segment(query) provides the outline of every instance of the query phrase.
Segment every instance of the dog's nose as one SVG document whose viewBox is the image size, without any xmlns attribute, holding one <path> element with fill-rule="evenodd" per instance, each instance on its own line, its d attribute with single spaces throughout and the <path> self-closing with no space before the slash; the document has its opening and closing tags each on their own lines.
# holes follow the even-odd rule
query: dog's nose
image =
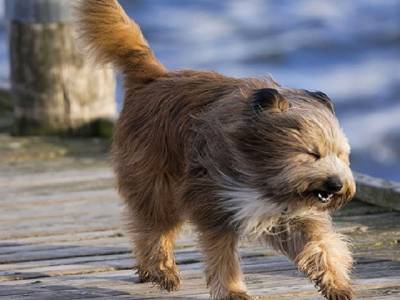
<svg viewBox="0 0 400 300">
<path fill-rule="evenodd" d="M 333 193 L 338 192 L 342 189 L 343 185 L 343 184 L 340 178 L 336 176 L 331 176 L 330 178 L 329 176 L 324 185 L 326 190 L 326 191 L 331 192 Z"/>
</svg>

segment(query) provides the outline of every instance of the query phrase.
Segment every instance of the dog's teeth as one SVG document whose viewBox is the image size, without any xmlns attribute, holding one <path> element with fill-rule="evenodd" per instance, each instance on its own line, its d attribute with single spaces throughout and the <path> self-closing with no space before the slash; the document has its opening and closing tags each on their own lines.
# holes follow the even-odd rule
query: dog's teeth
<svg viewBox="0 0 400 300">
<path fill-rule="evenodd" d="M 330 200 L 333 196 L 333 194 L 330 194 L 326 197 L 324 197 L 321 193 L 317 193 L 319 194 L 317 195 L 320 200 L 325 203 L 329 201 L 330 201 Z"/>
</svg>

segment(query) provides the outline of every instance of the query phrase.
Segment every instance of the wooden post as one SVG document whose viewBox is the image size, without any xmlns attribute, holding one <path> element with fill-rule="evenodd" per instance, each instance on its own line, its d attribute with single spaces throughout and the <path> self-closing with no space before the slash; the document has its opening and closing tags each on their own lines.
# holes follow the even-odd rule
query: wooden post
<svg viewBox="0 0 400 300">
<path fill-rule="evenodd" d="M 83 54 L 77 50 L 75 33 L 72 26 L 71 7 L 73 1 L 67 0 L 6 0 L 6 8 L 10 23 L 11 89 L 13 97 L 16 134 L 22 135 L 39 134 L 70 133 L 80 135 L 109 134 L 111 123 L 115 118 L 116 114 L 115 87 L 115 79 L 112 69 L 108 67 L 100 68 L 89 64 Z"/>
</svg>

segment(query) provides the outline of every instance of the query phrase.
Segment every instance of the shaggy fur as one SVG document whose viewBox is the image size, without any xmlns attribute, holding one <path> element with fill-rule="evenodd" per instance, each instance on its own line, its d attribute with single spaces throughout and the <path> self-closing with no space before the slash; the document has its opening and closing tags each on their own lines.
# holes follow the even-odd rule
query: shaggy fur
<svg viewBox="0 0 400 300">
<path fill-rule="evenodd" d="M 269 78 L 236 79 L 212 72 L 183 71 L 168 72 L 153 54 L 136 23 L 129 19 L 116 0 L 80 0 L 77 8 L 79 29 L 91 52 L 102 62 L 113 63 L 124 75 L 125 101 L 115 132 L 112 155 L 119 190 L 126 203 L 130 231 L 138 264 L 137 271 L 142 281 L 153 281 L 169 291 L 178 289 L 180 281 L 173 253 L 175 239 L 183 222 L 190 220 L 197 228 L 205 257 L 207 282 L 213 299 L 249 299 L 240 269 L 237 245 L 240 236 L 250 236 L 272 246 L 286 255 L 316 284 L 327 299 L 354 299 L 349 274 L 352 264 L 352 258 L 345 239 L 333 229 L 329 214 L 349 201 L 355 193 L 355 185 L 349 165 L 349 146 L 334 114 L 332 103 L 325 94 L 283 87 Z"/>
</svg>

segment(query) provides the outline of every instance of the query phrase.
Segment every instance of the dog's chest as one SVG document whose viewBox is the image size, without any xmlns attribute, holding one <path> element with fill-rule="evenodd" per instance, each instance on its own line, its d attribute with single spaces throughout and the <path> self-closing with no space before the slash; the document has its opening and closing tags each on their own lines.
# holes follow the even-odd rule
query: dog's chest
<svg viewBox="0 0 400 300">
<path fill-rule="evenodd" d="M 242 235 L 251 238 L 257 238 L 262 235 L 272 233 L 273 229 L 278 222 L 285 210 L 282 206 L 266 198 L 257 190 L 243 185 L 230 185 L 229 188 L 225 187 L 221 193 L 220 193 L 224 200 L 224 204 L 222 208 L 232 214 L 233 218 L 232 222 L 238 224 Z"/>
</svg>

